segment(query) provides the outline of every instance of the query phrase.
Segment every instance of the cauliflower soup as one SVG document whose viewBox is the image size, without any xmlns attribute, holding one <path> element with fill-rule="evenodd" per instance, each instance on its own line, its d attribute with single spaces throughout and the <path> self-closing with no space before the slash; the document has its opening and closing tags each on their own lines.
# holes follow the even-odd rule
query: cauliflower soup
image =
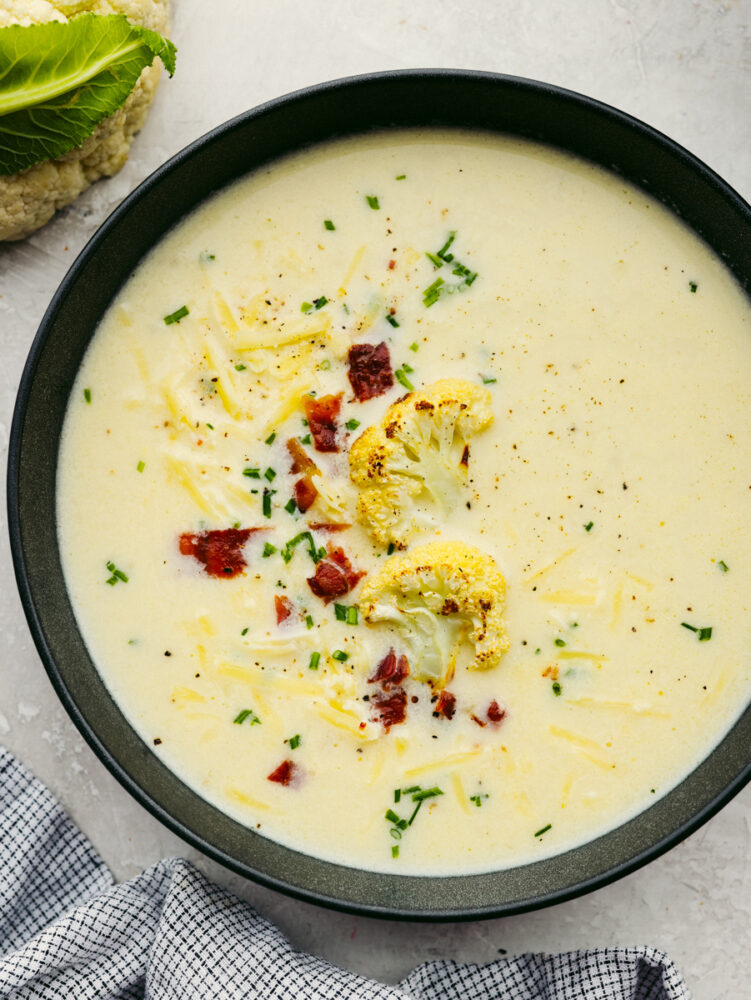
<svg viewBox="0 0 751 1000">
<path fill-rule="evenodd" d="M 68 405 L 58 468 L 58 527 L 66 581 L 87 646 L 114 698 L 153 752 L 208 801 L 264 836 L 325 859 L 376 871 L 446 875 L 494 870 L 543 858 L 591 840 L 651 806 L 711 751 L 743 710 L 751 692 L 751 535 L 747 526 L 751 492 L 751 328 L 749 302 L 722 264 L 673 214 L 625 181 L 575 157 L 510 137 L 416 130 L 350 139 L 306 151 L 260 170 L 202 204 L 154 249 L 114 300 L 86 354 Z"/>
</svg>

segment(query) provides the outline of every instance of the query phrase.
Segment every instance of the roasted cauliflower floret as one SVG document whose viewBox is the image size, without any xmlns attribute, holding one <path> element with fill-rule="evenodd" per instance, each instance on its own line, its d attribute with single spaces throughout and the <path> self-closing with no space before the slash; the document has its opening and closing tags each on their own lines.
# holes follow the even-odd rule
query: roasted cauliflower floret
<svg viewBox="0 0 751 1000">
<path fill-rule="evenodd" d="M 364 618 L 369 623 L 388 623 L 399 630 L 401 643 L 407 647 L 412 677 L 440 688 L 451 681 L 461 647 L 467 642 L 473 646 L 471 659 L 465 664 L 470 669 L 487 669 L 495 666 L 510 646 L 502 615 L 505 596 L 505 580 L 493 559 L 475 547 L 458 542 L 434 542 L 390 558 L 379 572 L 367 580 L 362 589 L 359 605 Z"/>
<path fill-rule="evenodd" d="M 466 480 L 471 437 L 492 423 L 491 395 L 487 389 L 470 382 L 445 378 L 419 391 L 412 392 L 388 408 L 380 425 L 368 428 L 352 446 L 349 457 L 351 478 L 360 489 L 358 512 L 360 518 L 380 544 L 404 548 L 409 537 L 416 528 L 432 521 L 431 510 L 446 513 L 453 507 Z"/>
</svg>

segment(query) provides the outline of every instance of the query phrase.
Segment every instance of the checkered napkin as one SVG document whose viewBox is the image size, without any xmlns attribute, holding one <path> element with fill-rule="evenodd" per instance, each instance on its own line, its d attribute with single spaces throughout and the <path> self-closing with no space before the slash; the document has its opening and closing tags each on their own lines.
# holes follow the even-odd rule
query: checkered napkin
<svg viewBox="0 0 751 1000">
<path fill-rule="evenodd" d="M 689 992 L 671 961 L 662 953 L 647 947 L 579 952 L 556 956 L 527 955 L 482 966 L 432 961 L 417 968 L 397 986 L 387 986 L 333 966 L 318 958 L 294 951 L 279 931 L 243 902 L 211 883 L 183 859 L 163 860 L 129 882 L 116 886 L 97 853 L 44 787 L 0 747 L 0 1000 L 141 1000 L 369 1000 L 690 1000 Z"/>
</svg>

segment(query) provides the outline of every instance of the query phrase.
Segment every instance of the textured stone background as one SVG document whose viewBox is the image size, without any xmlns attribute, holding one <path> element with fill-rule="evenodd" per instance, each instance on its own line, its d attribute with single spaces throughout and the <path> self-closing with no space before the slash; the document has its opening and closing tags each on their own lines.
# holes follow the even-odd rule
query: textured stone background
<svg viewBox="0 0 751 1000">
<path fill-rule="evenodd" d="M 162 161 L 208 129 L 251 106 L 305 85 L 358 72 L 407 67 L 468 67 L 532 77 L 586 93 L 647 121 L 693 151 L 747 198 L 751 199 L 751 5 L 745 0 L 535 0 L 464 0 L 378 0 L 280 0 L 263 4 L 256 0 L 176 0 L 172 36 L 180 49 L 177 77 L 163 84 L 147 126 L 135 145 L 132 158 L 118 177 L 99 184 L 42 231 L 20 245 L 0 247 L 0 445 L 5 453 L 15 393 L 28 347 L 52 293 L 80 248 L 114 206 Z M 390 982 L 427 957 L 485 961 L 504 953 L 646 943 L 666 949 L 679 964 L 699 1000 L 749 997 L 751 906 L 751 787 L 685 843 L 641 871 L 582 899 L 537 913 L 480 923 L 437 926 L 401 925 L 326 912 L 247 883 L 200 856 L 157 823 L 120 788 L 86 747 L 56 699 L 31 642 L 14 586 L 5 530 L 0 535 L 0 739 L 54 790 L 120 878 L 127 878 L 160 857 L 180 853 L 249 900 L 284 929 L 297 946 Z"/>
</svg>

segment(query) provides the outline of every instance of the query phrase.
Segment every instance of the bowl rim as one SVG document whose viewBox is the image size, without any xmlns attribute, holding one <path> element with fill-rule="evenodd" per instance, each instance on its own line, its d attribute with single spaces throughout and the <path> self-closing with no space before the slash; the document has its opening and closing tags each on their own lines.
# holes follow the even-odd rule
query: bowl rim
<svg viewBox="0 0 751 1000">
<path fill-rule="evenodd" d="M 22 539 L 20 491 L 22 442 L 32 389 L 41 357 L 55 329 L 55 320 L 89 260 L 118 225 L 142 199 L 197 154 L 231 132 L 252 121 L 309 98 L 391 80 L 483 80 L 548 95 L 589 108 L 594 113 L 616 121 L 651 138 L 699 174 L 745 215 L 751 230 L 751 207 L 720 176 L 681 145 L 642 121 L 594 98 L 548 83 L 492 72 L 443 68 L 388 71 L 344 77 L 306 87 L 272 99 L 239 114 L 205 133 L 158 166 L 117 206 L 91 236 L 66 273 L 45 312 L 31 346 L 19 384 L 9 441 L 7 488 L 8 520 L 12 559 L 21 602 L 36 648 L 54 689 L 83 738 L 112 775 L 150 813 L 189 844 L 236 873 L 292 897 L 340 911 L 374 917 L 431 922 L 477 920 L 526 912 L 569 900 L 612 883 L 662 855 L 709 820 L 751 780 L 751 754 L 744 768 L 687 820 L 648 847 L 602 873 L 534 898 L 474 908 L 443 906 L 421 912 L 405 907 L 343 900 L 326 891 L 301 888 L 284 878 L 253 868 L 210 843 L 147 793 L 112 755 L 71 694 L 45 635 L 28 569 Z M 669 796 L 670 792 L 631 820 L 573 850 L 581 850 L 638 819 Z M 479 875 L 473 872 L 467 875 L 400 876 L 409 879 L 429 879 L 447 882 Z M 374 877 L 391 878 L 387 873 L 372 873 Z M 570 851 L 552 857 L 563 859 Z M 716 746 L 702 762 L 716 752 Z"/>
</svg>

